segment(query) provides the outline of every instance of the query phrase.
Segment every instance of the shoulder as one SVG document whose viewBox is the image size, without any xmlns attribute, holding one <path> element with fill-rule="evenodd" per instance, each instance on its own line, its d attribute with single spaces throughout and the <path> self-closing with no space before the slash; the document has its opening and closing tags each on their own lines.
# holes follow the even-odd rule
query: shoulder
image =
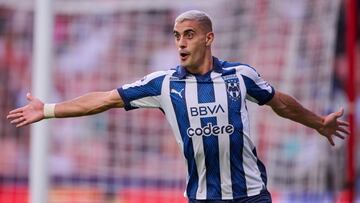
<svg viewBox="0 0 360 203">
<path fill-rule="evenodd" d="M 131 87 L 150 86 L 156 87 L 160 87 L 166 75 L 171 75 L 173 71 L 169 70 L 167 71 L 159 71 L 153 72 L 148 74 L 142 78 L 130 84 L 127 84 L 123 85 L 123 89 L 126 89 Z"/>
<path fill-rule="evenodd" d="M 260 75 L 256 70 L 255 68 L 247 64 L 242 63 L 238 62 L 231 62 L 223 61 L 222 64 L 223 71 L 226 73 L 226 72 L 230 72 L 242 75 L 243 76 L 249 77 L 252 78 L 256 77 L 260 77 Z"/>
<path fill-rule="evenodd" d="M 165 71 L 159 71 L 153 72 L 147 75 L 140 80 L 140 82 L 145 83 L 147 83 L 155 81 L 162 81 L 165 77 L 166 76 L 171 76 L 174 72 L 176 70 L 167 70 Z"/>
<path fill-rule="evenodd" d="M 159 78 L 164 77 L 167 75 L 171 75 L 174 71 L 172 70 L 167 70 L 165 71 L 158 71 L 150 73 L 141 79 L 143 81 L 151 81 L 151 80 Z"/>
</svg>

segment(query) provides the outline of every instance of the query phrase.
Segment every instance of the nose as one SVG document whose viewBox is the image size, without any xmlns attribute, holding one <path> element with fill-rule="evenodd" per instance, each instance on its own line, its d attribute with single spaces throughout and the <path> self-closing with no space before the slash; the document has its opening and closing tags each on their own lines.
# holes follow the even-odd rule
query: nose
<svg viewBox="0 0 360 203">
<path fill-rule="evenodd" d="M 178 45 L 180 49 L 183 49 L 187 47 L 187 44 L 186 39 L 185 39 L 182 37 L 181 37 L 178 42 Z"/>
</svg>

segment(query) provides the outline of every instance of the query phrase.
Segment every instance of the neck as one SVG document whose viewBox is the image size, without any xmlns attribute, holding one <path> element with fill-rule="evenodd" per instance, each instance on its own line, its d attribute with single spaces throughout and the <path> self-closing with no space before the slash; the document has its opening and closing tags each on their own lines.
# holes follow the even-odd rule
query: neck
<svg viewBox="0 0 360 203">
<path fill-rule="evenodd" d="M 207 73 L 213 69 L 213 58 L 211 52 L 210 53 L 205 55 L 203 63 L 199 66 L 195 67 L 188 67 L 186 68 L 190 73 L 195 74 L 203 75 Z"/>
</svg>

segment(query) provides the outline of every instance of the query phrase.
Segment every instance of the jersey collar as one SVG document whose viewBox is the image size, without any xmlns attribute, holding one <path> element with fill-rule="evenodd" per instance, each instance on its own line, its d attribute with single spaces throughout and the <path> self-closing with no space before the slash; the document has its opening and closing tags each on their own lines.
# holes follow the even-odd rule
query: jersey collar
<svg viewBox="0 0 360 203">
<path fill-rule="evenodd" d="M 181 79 L 185 79 L 186 76 L 192 74 L 186 70 L 187 69 L 182 66 L 177 66 L 176 70 L 174 74 L 174 76 L 176 76 L 180 78 Z M 222 73 L 223 71 L 222 67 L 222 63 L 218 58 L 214 57 L 213 58 L 213 69 L 210 71 L 214 71 L 218 73 Z"/>
</svg>

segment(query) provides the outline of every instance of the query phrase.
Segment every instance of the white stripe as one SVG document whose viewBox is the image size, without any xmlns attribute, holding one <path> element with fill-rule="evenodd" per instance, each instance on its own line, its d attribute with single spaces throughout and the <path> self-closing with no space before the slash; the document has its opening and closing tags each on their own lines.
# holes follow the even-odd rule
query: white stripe
<svg viewBox="0 0 360 203">
<path fill-rule="evenodd" d="M 196 199 L 206 199 L 207 195 L 206 180 L 205 154 L 204 151 L 203 140 L 202 136 L 192 136 L 192 141 L 194 152 L 194 158 L 196 163 L 198 176 L 199 176 L 198 187 L 196 195 Z M 191 116 L 190 107 L 194 106 L 198 106 L 198 101 L 197 84 L 196 79 L 193 75 L 186 80 L 185 93 L 187 109 L 189 117 L 190 127 L 197 128 L 201 127 L 200 117 L 195 116 L 193 117 Z"/>
<path fill-rule="evenodd" d="M 131 101 L 130 104 L 132 107 L 149 108 L 156 108 L 160 107 L 160 105 L 159 101 L 161 97 L 161 95 L 156 96 L 145 97 L 135 100 Z"/>
<path fill-rule="evenodd" d="M 170 94 L 169 85 L 169 81 L 170 75 L 167 75 L 164 79 L 162 86 L 162 100 L 160 101 L 161 103 L 161 107 L 166 113 L 166 115 L 167 119 L 171 126 L 173 130 L 175 137 L 176 140 L 179 145 L 181 150 L 183 151 L 183 145 L 182 138 L 180 132 L 179 125 L 178 127 L 176 115 L 171 101 Z"/>
<path fill-rule="evenodd" d="M 230 155 L 230 140 L 228 134 L 218 135 L 219 151 L 219 156 L 221 188 L 222 199 L 232 199 L 233 195 L 231 178 Z M 213 80 L 215 97 L 216 103 L 221 104 L 226 113 L 217 116 L 217 126 L 227 126 L 229 123 L 228 117 L 228 113 L 227 93 L 226 86 L 223 79 L 221 78 L 221 74 L 213 72 L 212 75 Z"/>
<path fill-rule="evenodd" d="M 160 101 L 161 105 L 161 107 L 166 113 L 166 117 L 172 129 L 177 143 L 181 151 L 185 161 L 186 166 L 186 170 L 187 168 L 187 161 L 184 155 L 184 150 L 182 138 L 180 132 L 179 125 L 178 127 L 176 116 L 171 100 L 170 95 L 170 91 L 169 86 L 170 88 L 170 83 L 169 79 L 171 76 L 171 74 L 167 74 L 169 75 L 166 75 L 162 84 L 162 93 L 161 91 L 162 96 L 162 100 Z M 186 198 L 186 191 L 185 189 L 184 195 Z M 188 177 L 186 183 L 187 186 L 188 181 Z M 188 172 L 187 170 L 185 171 Z"/>
<path fill-rule="evenodd" d="M 252 150 L 249 146 L 253 145 L 251 141 L 248 137 L 248 136 L 244 135 L 243 142 L 244 142 L 243 155 L 243 167 L 245 172 L 245 176 L 247 189 L 247 195 L 250 196 L 256 195 L 260 194 L 261 191 L 264 185 L 264 184 L 261 178 L 261 174 L 257 165 L 257 160 L 255 156 L 253 155 Z"/>
<path fill-rule="evenodd" d="M 247 189 L 247 196 L 251 196 L 259 194 L 264 184 L 261 178 L 261 174 L 257 165 L 257 160 L 255 156 L 252 152 L 254 145 L 251 140 L 250 133 L 250 127 L 248 113 L 246 106 L 245 100 L 244 98 L 246 93 L 246 89 L 245 84 L 242 77 L 238 74 L 242 99 L 241 110 L 241 118 L 243 126 L 243 154 L 242 152 L 243 160 L 243 166 L 244 170 Z"/>
</svg>

